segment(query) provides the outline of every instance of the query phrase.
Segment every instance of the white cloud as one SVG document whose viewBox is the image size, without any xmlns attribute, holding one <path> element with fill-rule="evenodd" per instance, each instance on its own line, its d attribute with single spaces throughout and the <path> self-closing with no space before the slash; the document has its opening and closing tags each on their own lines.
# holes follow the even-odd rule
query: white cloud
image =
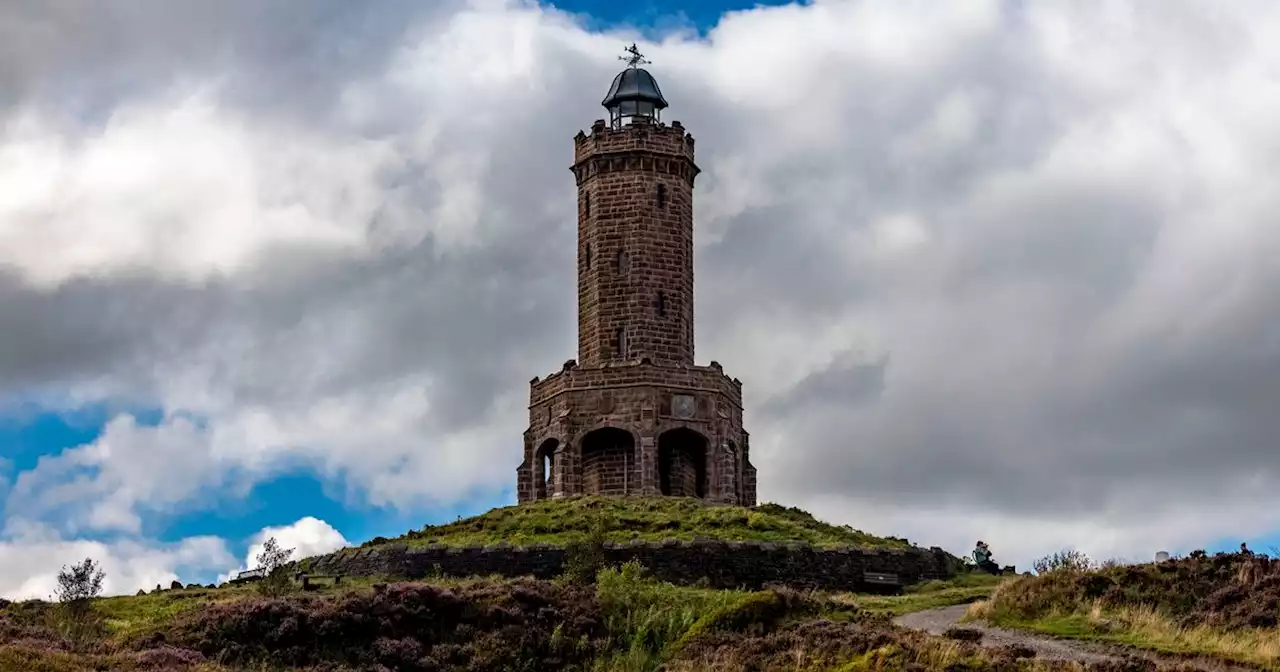
<svg viewBox="0 0 1280 672">
<path fill-rule="evenodd" d="M 979 535 L 1020 558 L 1087 541 L 1093 554 L 1146 554 L 1277 525 L 1252 511 L 1274 510 L 1280 357 L 1275 175 L 1280 168 L 1276 42 L 1264 30 L 1280 18 L 1271 2 L 1016 4 L 835 1 L 731 13 L 705 41 L 679 36 L 641 45 L 679 118 L 698 139 L 698 352 L 743 380 L 762 498 L 814 504 L 838 522 L 966 546 Z M 230 65 L 191 45 L 174 53 L 175 82 L 155 73 L 143 96 L 122 85 L 88 121 L 32 93 L 9 109 L 0 147 L 0 195 L 0 393 L 161 407 L 171 414 L 155 429 L 119 417 L 101 438 L 17 474 L 7 498 L 7 527 L 59 520 L 64 535 L 99 529 L 138 533 L 145 515 L 176 515 L 302 464 L 368 502 L 411 507 L 511 485 L 525 421 L 524 383 L 573 355 L 571 136 L 593 120 L 627 34 L 589 34 L 560 14 L 512 2 L 473 3 L 450 16 L 362 22 L 381 31 L 332 51 L 315 38 L 273 39 L 296 23 L 232 22 L 246 44 L 299 45 Z M 71 74 L 101 63 L 64 63 L 61 73 L 32 56 L 33 79 L 79 86 Z M 119 63 L 141 62 L 122 38 Z M 1246 476 L 1262 479 L 1258 490 L 1233 489 Z M 187 25 L 177 13 L 148 19 Z"/>
<path fill-rule="evenodd" d="M 129 104 L 114 111 L 102 129 L 77 130 L 54 124 L 32 109 L 18 115 L 0 138 L 0 179 L 10 186 L 0 197 L 0 264 L 11 264 L 34 283 L 47 286 L 78 277 L 141 269 L 162 276 L 202 281 L 208 275 L 234 274 L 274 245 L 353 250 L 366 244 L 368 218 L 385 201 L 376 179 L 378 169 L 394 158 L 384 143 L 356 138 L 335 139 L 237 117 L 213 103 L 213 91 L 191 91 Z"/>
<path fill-rule="evenodd" d="M 92 558 L 104 571 L 103 595 L 129 594 L 141 589 L 152 590 L 158 584 L 167 589 L 172 581 L 221 569 L 234 561 L 222 540 L 214 537 L 191 537 L 171 545 L 130 540 L 108 541 L 68 540 L 47 529 L 28 527 L 0 542 L 0 597 L 11 600 L 30 599 L 52 599 L 57 585 L 57 576 L 61 568 Z"/>
<path fill-rule="evenodd" d="M 267 540 L 274 538 L 281 549 L 292 549 L 289 560 L 298 560 L 332 552 L 350 545 L 340 532 L 324 521 L 309 516 L 300 519 L 290 525 L 264 528 L 254 536 L 243 564 L 238 568 L 218 577 L 218 583 L 226 582 L 240 572 L 259 567 L 258 557 L 263 551 Z"/>
</svg>

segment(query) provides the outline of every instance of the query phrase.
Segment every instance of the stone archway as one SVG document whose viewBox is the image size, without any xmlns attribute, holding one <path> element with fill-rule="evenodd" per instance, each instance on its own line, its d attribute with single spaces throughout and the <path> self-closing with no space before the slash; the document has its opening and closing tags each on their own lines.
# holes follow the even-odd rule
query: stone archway
<svg viewBox="0 0 1280 672">
<path fill-rule="evenodd" d="M 686 428 L 676 428 L 663 433 L 658 437 L 659 469 L 660 490 L 663 495 L 705 498 L 707 494 L 707 465 L 708 439 L 696 431 Z"/>
<path fill-rule="evenodd" d="M 561 444 L 558 439 L 548 438 L 539 446 L 534 455 L 533 476 L 533 483 L 534 499 L 545 499 L 555 494 L 554 473 L 555 454 Z"/>
<path fill-rule="evenodd" d="M 583 436 L 581 443 L 581 493 L 588 495 L 624 495 L 632 491 L 639 491 L 639 484 L 634 473 L 636 462 L 634 437 L 630 432 L 612 427 L 604 427 L 592 431 Z"/>
</svg>

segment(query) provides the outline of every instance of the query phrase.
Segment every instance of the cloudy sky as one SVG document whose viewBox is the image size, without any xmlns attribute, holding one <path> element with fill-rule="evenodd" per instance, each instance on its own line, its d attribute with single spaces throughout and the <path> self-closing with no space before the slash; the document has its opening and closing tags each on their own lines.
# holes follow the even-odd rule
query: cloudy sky
<svg viewBox="0 0 1280 672">
<path fill-rule="evenodd" d="M 678 119 L 697 137 L 697 360 L 716 360 L 743 382 L 761 500 L 800 506 L 832 521 L 966 553 L 980 536 L 1008 563 L 1073 545 L 1097 557 L 1149 558 L 1155 551 L 1280 543 L 1280 124 L 1280 44 L 1264 28 L 1280 24 L 1275 1 L 828 0 L 791 4 L 502 0 L 229 2 L 0 0 L 0 596 L 47 596 L 59 566 L 93 555 L 107 566 L 109 593 L 180 580 L 209 582 L 243 565 L 269 534 L 309 554 L 512 503 L 530 380 L 575 354 L 573 135 L 594 121 L 624 45 L 639 41 Z"/>
</svg>

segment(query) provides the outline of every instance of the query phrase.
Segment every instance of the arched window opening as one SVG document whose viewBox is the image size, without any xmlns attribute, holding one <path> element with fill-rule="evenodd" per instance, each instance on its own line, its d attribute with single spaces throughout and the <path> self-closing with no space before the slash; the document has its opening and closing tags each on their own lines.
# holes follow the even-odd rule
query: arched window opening
<svg viewBox="0 0 1280 672">
<path fill-rule="evenodd" d="M 659 291 L 657 295 L 657 299 L 656 303 L 657 313 L 660 316 L 666 316 L 666 297 L 664 292 Z"/>
<path fill-rule="evenodd" d="M 629 256 L 625 250 L 620 250 L 617 255 L 616 260 L 616 270 L 619 275 L 626 275 L 629 271 Z"/>
<path fill-rule="evenodd" d="M 657 207 L 660 209 L 664 208 L 666 203 L 666 193 L 665 184 L 658 183 L 657 188 Z"/>
<path fill-rule="evenodd" d="M 560 445 L 557 439 L 552 438 L 544 441 L 539 447 L 535 455 L 534 474 L 534 499 L 543 499 L 553 496 L 556 492 L 554 477 L 555 454 Z"/>
</svg>

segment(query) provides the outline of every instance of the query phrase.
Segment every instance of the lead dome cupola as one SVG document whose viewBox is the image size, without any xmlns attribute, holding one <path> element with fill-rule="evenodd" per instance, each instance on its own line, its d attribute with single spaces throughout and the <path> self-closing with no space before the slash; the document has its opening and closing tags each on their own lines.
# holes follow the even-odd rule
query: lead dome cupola
<svg viewBox="0 0 1280 672">
<path fill-rule="evenodd" d="M 647 62 L 640 54 L 634 43 L 628 50 L 630 56 L 620 58 L 628 62 L 628 67 L 616 76 L 602 104 L 609 111 L 612 128 L 619 128 L 637 118 L 646 118 L 655 122 L 660 121 L 660 112 L 668 106 L 654 77 L 646 70 L 637 66 Z"/>
</svg>

